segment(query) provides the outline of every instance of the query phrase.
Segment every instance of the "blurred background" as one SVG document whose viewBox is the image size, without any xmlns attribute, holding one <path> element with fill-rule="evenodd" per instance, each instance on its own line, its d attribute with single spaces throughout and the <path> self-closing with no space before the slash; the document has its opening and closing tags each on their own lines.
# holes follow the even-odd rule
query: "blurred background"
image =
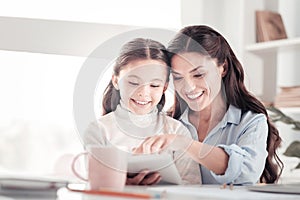
<svg viewBox="0 0 300 200">
<path fill-rule="evenodd" d="M 206 24 L 221 32 L 227 39 L 245 68 L 247 86 L 254 94 L 265 102 L 273 102 L 280 91 L 280 87 L 300 86 L 300 69 L 297 65 L 297 59 L 299 55 L 300 37 L 300 22 L 297 18 L 297 12 L 300 7 L 300 2 L 295 0 L 150 0 L 50 0 L 41 1 L 37 0 L 0 0 L 0 96 L 0 172 L 11 172 L 53 174 L 60 174 L 65 175 L 70 172 L 68 165 L 70 160 L 73 155 L 83 150 L 73 119 L 73 95 L 74 85 L 79 71 L 89 54 L 104 41 L 116 35 L 127 31 L 146 27 L 167 29 L 176 31 L 187 25 L 198 24 Z M 255 10 L 268 10 L 279 12 L 282 16 L 288 38 L 280 43 L 274 41 L 261 45 L 256 42 Z M 289 114 L 299 117 L 300 111 L 298 107 L 285 109 Z"/>
</svg>

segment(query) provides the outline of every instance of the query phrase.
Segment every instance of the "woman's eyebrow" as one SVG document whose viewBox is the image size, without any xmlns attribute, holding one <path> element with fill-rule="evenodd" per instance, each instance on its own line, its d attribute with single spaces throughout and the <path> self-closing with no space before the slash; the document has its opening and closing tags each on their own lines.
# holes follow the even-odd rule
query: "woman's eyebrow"
<svg viewBox="0 0 300 200">
<path fill-rule="evenodd" d="M 205 67 L 201 65 L 195 68 L 188 72 L 191 73 L 192 73 L 200 69 L 201 68 Z"/>
<path fill-rule="evenodd" d="M 203 67 L 202 65 L 199 66 L 189 71 L 188 73 L 192 73 L 196 71 L 200 68 L 204 68 Z M 174 74 L 180 75 L 181 74 L 173 70 L 171 70 L 171 73 Z"/>
<path fill-rule="evenodd" d="M 171 73 L 174 74 L 180 75 L 181 74 L 173 70 L 171 70 Z"/>
</svg>

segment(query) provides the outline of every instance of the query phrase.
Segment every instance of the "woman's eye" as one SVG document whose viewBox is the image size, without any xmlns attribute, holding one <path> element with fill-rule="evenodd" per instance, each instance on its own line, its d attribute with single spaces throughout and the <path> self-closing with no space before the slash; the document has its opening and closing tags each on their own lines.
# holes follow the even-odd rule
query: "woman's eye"
<svg viewBox="0 0 300 200">
<path fill-rule="evenodd" d="M 173 80 L 177 81 L 175 80 L 181 80 L 182 78 L 183 77 L 179 77 L 173 76 Z"/>
<path fill-rule="evenodd" d="M 197 74 L 195 75 L 194 76 L 194 77 L 199 78 L 203 77 L 205 75 L 203 74 Z"/>
</svg>

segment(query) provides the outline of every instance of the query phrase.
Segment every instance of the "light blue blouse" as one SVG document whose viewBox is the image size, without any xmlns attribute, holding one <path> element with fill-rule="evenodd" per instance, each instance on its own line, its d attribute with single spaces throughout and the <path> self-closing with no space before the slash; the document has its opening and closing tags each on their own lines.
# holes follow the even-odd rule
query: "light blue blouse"
<svg viewBox="0 0 300 200">
<path fill-rule="evenodd" d="M 239 184 L 253 184 L 258 181 L 263 171 L 265 165 L 265 161 L 268 154 L 267 150 L 267 144 L 268 126 L 265 114 L 259 114 L 248 111 L 242 115 L 242 111 L 234 106 L 230 105 L 221 122 L 213 129 L 207 135 L 203 142 L 210 145 L 221 147 L 229 156 L 228 166 L 224 175 L 217 175 L 200 164 L 200 168 L 202 176 L 202 184 L 221 184 L 228 183 Z M 188 109 L 186 109 L 179 120 L 189 129 L 193 139 L 198 141 L 198 136 L 196 128 L 188 121 Z"/>
</svg>

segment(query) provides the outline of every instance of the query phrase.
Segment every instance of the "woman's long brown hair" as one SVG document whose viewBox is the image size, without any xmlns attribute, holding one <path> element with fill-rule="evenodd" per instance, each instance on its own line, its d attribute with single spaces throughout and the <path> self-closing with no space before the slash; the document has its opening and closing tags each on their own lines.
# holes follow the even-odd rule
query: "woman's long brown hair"
<svg viewBox="0 0 300 200">
<path fill-rule="evenodd" d="M 277 129 L 272 123 L 262 102 L 260 101 L 247 90 L 244 84 L 244 71 L 241 65 L 227 41 L 222 35 L 213 29 L 207 26 L 189 26 L 182 29 L 169 44 L 168 51 L 170 54 L 170 60 L 175 54 L 189 52 L 195 52 L 215 58 L 218 60 L 218 65 L 225 63 L 227 66 L 227 73 L 223 78 L 226 98 L 228 105 L 230 104 L 241 109 L 243 113 L 249 111 L 256 113 L 262 113 L 267 117 L 268 129 L 267 146 L 268 156 L 267 156 L 264 170 L 260 178 L 260 182 L 269 183 L 273 183 L 277 182 L 282 172 L 283 164 L 276 152 L 276 149 L 281 145 L 281 138 Z M 187 106 L 183 99 L 182 100 L 176 92 L 174 105 L 171 111 L 172 116 L 177 119 L 181 116 L 182 112 Z"/>
</svg>

